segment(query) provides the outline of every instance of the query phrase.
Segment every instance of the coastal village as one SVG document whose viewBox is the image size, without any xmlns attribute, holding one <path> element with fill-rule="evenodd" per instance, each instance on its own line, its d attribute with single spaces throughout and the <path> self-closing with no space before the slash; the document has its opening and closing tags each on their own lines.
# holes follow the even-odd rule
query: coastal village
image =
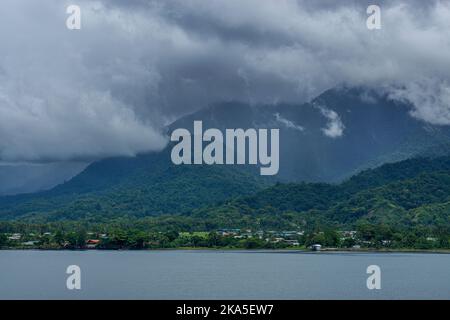
<svg viewBox="0 0 450 320">
<path fill-rule="evenodd" d="M 246 249 L 269 248 L 280 249 L 284 248 L 299 249 L 308 249 L 316 251 L 337 249 L 337 247 L 357 250 L 363 248 L 368 248 L 374 245 L 371 241 L 365 241 L 360 238 L 356 230 L 337 231 L 335 242 L 338 246 L 330 246 L 328 241 L 316 241 L 325 237 L 324 232 L 308 234 L 301 230 L 269 231 L 245 229 L 221 229 L 213 232 L 180 232 L 172 235 L 170 241 L 161 241 L 167 236 L 161 232 L 142 239 L 138 249 L 179 248 L 187 247 L 192 248 L 201 248 L 205 247 L 224 248 L 242 247 Z M 120 249 L 134 246 L 127 246 L 125 239 L 123 246 L 112 246 L 107 244 L 117 243 L 117 235 L 94 232 L 86 232 L 81 236 L 76 234 L 65 236 L 55 233 L 45 232 L 40 234 L 32 233 L 25 234 L 19 233 L 12 233 L 0 234 L 3 239 L 0 243 L 3 248 L 44 249 L 107 249 L 112 248 Z M 391 240 L 382 240 L 378 245 L 388 248 L 391 244 Z M 433 242 L 437 239 L 428 236 L 427 241 Z"/>
</svg>

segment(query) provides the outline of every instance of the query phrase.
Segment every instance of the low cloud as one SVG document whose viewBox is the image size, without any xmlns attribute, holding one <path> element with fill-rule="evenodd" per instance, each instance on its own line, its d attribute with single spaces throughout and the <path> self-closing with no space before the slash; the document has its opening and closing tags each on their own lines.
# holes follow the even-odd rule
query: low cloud
<svg viewBox="0 0 450 320">
<path fill-rule="evenodd" d="M 410 114 L 414 117 L 436 125 L 446 125 L 450 124 L 450 84 L 446 81 L 442 81 L 439 79 L 434 78 L 430 79 L 414 80 L 406 84 L 401 88 L 393 88 L 389 89 L 391 99 L 402 101 L 413 105 L 413 109 Z"/>
<path fill-rule="evenodd" d="M 129 155 L 162 148 L 166 141 L 162 127 L 175 118 L 219 101 L 237 100 L 255 104 L 281 101 L 299 103 L 307 101 L 325 90 L 339 85 L 383 87 L 393 99 L 409 102 L 413 107 L 412 116 L 434 124 L 449 125 L 450 57 L 450 3 L 446 1 L 381 1 L 382 30 L 369 31 L 366 27 L 368 1 L 239 0 L 170 0 L 124 1 L 115 0 L 77 1 L 82 11 L 82 30 L 70 31 L 65 28 L 66 7 L 73 2 L 54 0 L 3 0 L 0 18 L 0 161 L 47 161 L 86 158 L 92 159 L 109 155 Z M 323 134 L 337 138 L 344 133 L 344 127 L 338 116 L 329 111 L 326 116 L 330 121 Z"/>
<path fill-rule="evenodd" d="M 338 138 L 342 136 L 344 132 L 345 128 L 345 126 L 342 122 L 338 114 L 333 110 L 326 108 L 322 106 L 318 106 L 319 109 L 324 117 L 326 117 L 328 121 L 326 127 L 322 129 L 322 133 L 323 132 L 325 136 L 332 138 Z"/>
<path fill-rule="evenodd" d="M 278 113 L 275 114 L 276 121 L 280 123 L 286 127 L 287 128 L 299 131 L 304 131 L 304 127 L 301 126 L 296 124 L 290 120 L 287 119 L 283 117 Z"/>
</svg>

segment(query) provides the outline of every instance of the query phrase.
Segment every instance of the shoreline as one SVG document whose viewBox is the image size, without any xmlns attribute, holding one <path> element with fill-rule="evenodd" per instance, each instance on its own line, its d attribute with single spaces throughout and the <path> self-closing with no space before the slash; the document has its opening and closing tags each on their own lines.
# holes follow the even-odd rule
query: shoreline
<svg viewBox="0 0 450 320">
<path fill-rule="evenodd" d="M 406 248 L 400 249 L 379 249 L 367 248 L 357 249 L 335 248 L 325 248 L 319 251 L 315 251 L 307 249 L 286 248 L 284 249 L 255 249 L 233 248 L 206 248 L 181 247 L 177 248 L 132 249 L 125 248 L 121 249 L 106 249 L 86 248 L 82 249 L 48 248 L 2 248 L 0 251 L 51 251 L 74 252 L 106 252 L 110 251 L 123 252 L 175 251 L 181 251 L 188 252 L 186 251 L 225 252 L 231 252 L 276 253 L 298 253 L 309 254 L 332 253 L 395 253 L 409 253 L 432 254 L 450 254 L 450 249 L 410 249 Z"/>
</svg>

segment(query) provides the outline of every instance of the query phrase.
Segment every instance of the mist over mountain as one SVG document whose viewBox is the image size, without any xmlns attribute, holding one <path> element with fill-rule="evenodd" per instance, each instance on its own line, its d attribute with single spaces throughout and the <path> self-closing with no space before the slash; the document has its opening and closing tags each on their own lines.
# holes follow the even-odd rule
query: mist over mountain
<svg viewBox="0 0 450 320">
<path fill-rule="evenodd" d="M 223 165 L 173 165 L 170 158 L 171 145 L 161 152 L 154 152 L 133 157 L 117 157 L 96 161 L 70 180 L 48 191 L 38 193 L 4 197 L 0 197 L 0 215 L 4 218 L 47 215 L 64 219 L 93 218 L 122 215 L 139 216 L 179 213 L 244 195 L 250 195 L 276 182 L 338 182 L 364 169 L 417 156 L 435 157 L 448 154 L 450 142 L 449 127 L 426 124 L 410 115 L 410 105 L 391 101 L 388 96 L 373 90 L 339 88 L 327 91 L 309 103 L 299 105 L 283 104 L 256 106 L 235 102 L 220 103 L 178 120 L 167 127 L 167 134 L 177 128 L 191 129 L 195 120 L 202 120 L 204 128 L 217 128 L 223 130 L 229 128 L 280 128 L 280 170 L 278 175 L 270 178 L 262 178 L 255 166 Z"/>
<path fill-rule="evenodd" d="M 61 162 L 46 164 L 30 164 L 26 163 L 18 164 L 4 164 L 0 165 L 0 195 L 9 195 L 36 192 L 50 189 L 64 182 L 69 180 L 78 174 L 87 167 L 90 163 L 82 162 L 70 162 Z"/>
<path fill-rule="evenodd" d="M 223 130 L 230 128 L 280 128 L 280 172 L 275 178 L 282 181 L 331 182 L 339 182 L 363 169 L 378 166 L 384 163 L 403 160 L 415 156 L 438 156 L 447 154 L 450 146 L 450 126 L 432 125 L 411 116 L 412 106 L 390 99 L 388 95 L 375 90 L 360 88 L 341 88 L 326 91 L 309 103 L 297 104 L 252 105 L 239 102 L 226 102 L 218 103 L 177 120 L 166 128 L 167 134 L 178 128 L 186 128 L 192 131 L 194 120 L 202 120 L 204 129 L 217 128 Z M 61 162 L 52 165 L 10 166 L 0 167 L 0 194 L 9 194 L 33 192 L 49 189 L 69 179 L 80 172 L 87 165 L 83 163 Z M 143 156 L 135 157 L 119 157 L 132 168 Z M 101 170 L 101 163 L 109 163 L 109 159 L 92 166 L 87 172 Z"/>
<path fill-rule="evenodd" d="M 204 129 L 213 128 L 224 130 L 228 128 L 280 128 L 280 169 L 277 178 L 283 181 L 330 182 L 339 182 L 363 169 L 378 166 L 384 163 L 403 160 L 414 156 L 425 155 L 430 156 L 445 155 L 450 145 L 450 130 L 448 126 L 431 125 L 415 118 L 410 114 L 413 106 L 392 100 L 388 95 L 373 90 L 358 88 L 336 88 L 325 92 L 308 103 L 298 105 L 292 104 L 259 105 L 254 106 L 237 102 L 221 103 L 178 120 L 170 126 L 169 132 L 177 128 L 188 128 L 191 132 L 194 120 L 202 120 Z"/>
<path fill-rule="evenodd" d="M 159 152 L 167 146 L 167 135 L 162 134 L 167 123 L 194 112 L 217 127 L 240 126 L 282 127 L 281 179 L 292 181 L 339 181 L 361 169 L 419 154 L 431 144 L 428 154 L 442 153 L 447 139 L 446 125 L 450 125 L 450 69 L 442 66 L 450 65 L 449 21 L 450 5 L 445 1 L 378 1 L 383 10 L 382 29 L 370 30 L 366 27 L 368 1 L 246 0 L 220 0 L 206 3 L 200 0 L 144 1 L 79 0 L 78 4 L 82 9 L 82 30 L 66 30 L 67 2 L 44 0 L 34 3 L 24 0 L 3 0 L 0 21 L 0 162 L 14 165 L 0 165 L 0 195 L 42 191 L 64 182 L 82 170 L 83 166 L 71 165 L 72 161 L 90 162 L 111 157 L 130 157 L 154 151 Z M 306 103 L 323 91 L 341 84 L 349 86 L 383 87 L 386 94 L 345 93 L 332 90 L 313 103 Z M 408 113 L 423 121 L 411 119 Z"/>
<path fill-rule="evenodd" d="M 83 159 L 91 161 L 114 156 L 131 156 L 164 148 L 167 141 L 160 131 L 168 122 L 217 102 L 229 100 L 259 105 L 282 101 L 294 104 L 307 102 L 324 91 L 344 83 L 350 86 L 384 86 L 395 100 L 412 103 L 414 116 L 433 124 L 450 124 L 449 100 L 450 62 L 448 35 L 450 31 L 450 6 L 448 1 L 434 0 L 424 2 L 415 0 L 381 1 L 383 12 L 382 29 L 369 31 L 366 25 L 368 1 L 290 0 L 222 0 L 205 2 L 201 0 L 145 1 L 77 0 L 82 10 L 83 28 L 78 31 L 68 31 L 65 24 L 67 3 L 63 1 L 45 0 L 34 2 L 27 0 L 3 0 L 0 16 L 0 134 L 0 162 L 41 162 Z M 331 135 L 339 135 L 339 125 L 333 125 L 327 132 Z M 329 118 L 335 115 L 325 112 Z"/>
</svg>

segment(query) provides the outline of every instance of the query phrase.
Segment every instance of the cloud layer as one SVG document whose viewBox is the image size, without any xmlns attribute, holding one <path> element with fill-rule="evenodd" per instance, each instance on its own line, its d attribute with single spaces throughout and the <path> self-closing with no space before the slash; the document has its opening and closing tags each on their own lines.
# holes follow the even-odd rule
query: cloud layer
<svg viewBox="0 0 450 320">
<path fill-rule="evenodd" d="M 366 3 L 362 1 L 230 0 L 91 1 L 81 0 L 67 2 L 55 0 L 3 0 L 0 17 L 0 161 L 49 161 L 82 158 L 91 159 L 111 155 L 128 155 L 161 148 L 167 143 L 161 128 L 174 118 L 218 101 L 239 100 L 250 103 L 303 102 L 336 85 L 369 85 L 387 90 L 393 98 L 414 104 L 413 116 L 433 124 L 450 125 L 450 3 L 446 1 L 382 1 L 382 30 L 371 31 L 366 28 Z M 78 31 L 66 30 L 66 6 L 77 3 L 82 9 L 82 29 Z M 338 133 L 339 127 L 331 126 L 329 133 Z"/>
</svg>

